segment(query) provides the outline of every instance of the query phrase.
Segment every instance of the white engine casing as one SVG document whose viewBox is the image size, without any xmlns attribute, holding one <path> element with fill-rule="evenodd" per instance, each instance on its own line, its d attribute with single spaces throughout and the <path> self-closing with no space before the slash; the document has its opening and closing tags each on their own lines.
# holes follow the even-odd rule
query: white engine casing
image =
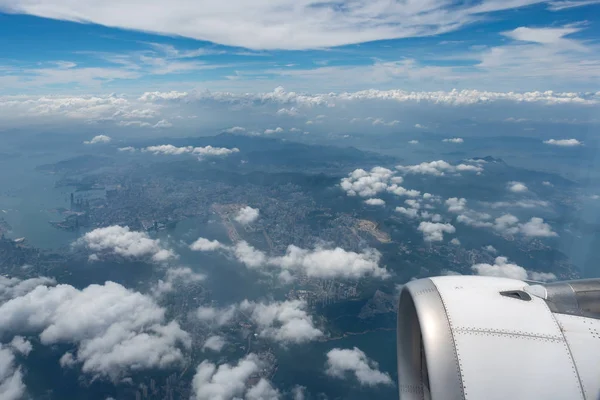
<svg viewBox="0 0 600 400">
<path fill-rule="evenodd" d="M 497 400 L 516 399 L 600 399 L 600 320 L 583 316 L 553 312 L 548 301 L 548 291 L 541 285 L 531 286 L 524 281 L 502 278 L 471 276 L 446 276 L 413 281 L 405 285 L 401 293 L 398 316 L 398 370 L 400 398 L 404 400 L 481 399 Z"/>
</svg>

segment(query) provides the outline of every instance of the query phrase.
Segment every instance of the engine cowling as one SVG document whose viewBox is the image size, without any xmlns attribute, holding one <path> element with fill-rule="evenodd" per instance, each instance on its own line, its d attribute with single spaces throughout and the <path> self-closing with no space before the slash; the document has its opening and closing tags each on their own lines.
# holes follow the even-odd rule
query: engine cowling
<svg viewBox="0 0 600 400">
<path fill-rule="evenodd" d="M 412 281 L 404 286 L 399 299 L 397 340 L 399 392 L 401 400 L 482 399 L 600 399 L 600 280 L 562 282 L 543 285 L 505 278 L 470 276 L 445 276 Z"/>
</svg>

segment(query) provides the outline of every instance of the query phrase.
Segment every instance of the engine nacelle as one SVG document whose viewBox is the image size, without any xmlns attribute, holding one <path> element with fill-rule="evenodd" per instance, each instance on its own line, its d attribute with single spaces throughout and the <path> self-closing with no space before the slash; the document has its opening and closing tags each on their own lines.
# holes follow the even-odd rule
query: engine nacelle
<svg viewBox="0 0 600 400">
<path fill-rule="evenodd" d="M 503 278 L 472 276 L 445 276 L 412 281 L 404 286 L 399 301 L 397 339 L 399 392 L 401 400 L 483 399 L 600 399 L 600 280 L 578 281 L 531 285 L 523 281 Z"/>
</svg>

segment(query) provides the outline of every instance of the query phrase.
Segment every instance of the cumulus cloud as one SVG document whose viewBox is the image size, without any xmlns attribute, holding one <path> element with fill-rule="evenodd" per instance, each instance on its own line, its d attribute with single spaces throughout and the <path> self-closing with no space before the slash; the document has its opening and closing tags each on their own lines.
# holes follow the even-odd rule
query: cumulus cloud
<svg viewBox="0 0 600 400">
<path fill-rule="evenodd" d="M 77 346 L 75 353 L 66 353 L 60 361 L 65 367 L 81 363 L 83 372 L 116 380 L 131 371 L 170 367 L 182 362 L 184 357 L 181 348 L 189 349 L 191 342 L 189 335 L 175 321 L 165 322 L 165 310 L 157 305 L 151 297 L 129 290 L 117 283 L 107 282 L 103 285 L 91 285 L 81 290 L 68 285 L 60 285 L 53 287 L 41 285 L 24 295 L 16 297 L 0 305 L 0 334 L 39 333 L 40 342 L 45 345 L 72 343 Z"/>
<path fill-rule="evenodd" d="M 313 249 L 305 249 L 292 245 L 288 246 L 284 255 L 272 257 L 268 256 L 263 252 L 254 248 L 245 241 L 241 241 L 232 246 L 226 246 L 217 241 L 211 241 L 201 238 L 191 245 L 199 251 L 214 251 L 220 249 L 225 250 L 231 254 L 239 261 L 251 269 L 264 268 L 274 268 L 281 272 L 297 272 L 315 278 L 331 279 L 335 278 L 358 279 L 366 276 L 370 276 L 384 279 L 389 277 L 387 270 L 378 266 L 381 256 L 377 250 L 369 248 L 360 253 L 345 250 L 339 247 L 331 249 L 317 246 Z"/>
<path fill-rule="evenodd" d="M 98 228 L 86 233 L 84 236 L 76 241 L 75 245 L 83 246 L 92 251 L 102 254 L 112 254 L 127 258 L 148 258 L 155 262 L 164 262 L 177 257 L 172 251 L 163 247 L 160 239 L 151 239 L 146 232 L 131 231 L 128 227 L 124 227 L 116 225 L 103 228 Z"/>
<path fill-rule="evenodd" d="M 477 165 L 459 164 L 454 166 L 443 160 L 436 160 L 438 161 L 424 162 L 420 164 L 409 166 L 398 165 L 396 168 L 401 172 L 407 174 L 415 174 L 439 176 L 443 176 L 447 173 L 474 172 L 482 172 L 483 168 Z"/>
<path fill-rule="evenodd" d="M 26 391 L 26 387 L 23 381 L 23 373 L 20 367 L 16 363 L 15 357 L 13 351 L 9 348 L 0 344 L 0 397 L 4 400 L 18 400 L 23 398 Z"/>
<path fill-rule="evenodd" d="M 279 391 L 274 388 L 268 380 L 261 378 L 257 384 L 249 389 L 246 394 L 246 400 L 277 400 L 281 397 Z"/>
<path fill-rule="evenodd" d="M 236 398 L 241 398 L 246 393 L 248 388 L 246 384 L 250 377 L 260 371 L 262 364 L 255 354 L 251 353 L 238 361 L 236 365 L 225 364 L 217 365 L 205 360 L 197 368 L 192 381 L 192 400 L 230 400 Z"/>
<path fill-rule="evenodd" d="M 541 272 L 529 271 L 528 274 L 529 275 L 529 279 L 535 281 L 540 282 L 544 282 L 553 281 L 558 279 L 556 275 L 553 273 L 545 273 Z"/>
<path fill-rule="evenodd" d="M 28 340 L 21 336 L 15 336 L 10 343 L 10 347 L 11 347 L 17 352 L 22 355 L 26 356 L 31 352 L 33 348 L 32 344 Z"/>
<path fill-rule="evenodd" d="M 241 224 L 246 225 L 256 221 L 259 217 L 259 209 L 250 207 L 251 206 L 247 206 L 241 209 L 240 209 L 234 219 Z"/>
<path fill-rule="evenodd" d="M 4 276 L 0 275 L 0 303 L 12 299 L 12 298 L 21 296 L 28 293 L 39 285 L 53 285 L 57 283 L 53 278 L 43 277 L 32 278 L 23 280 L 17 278 Z"/>
<path fill-rule="evenodd" d="M 406 216 L 406 217 L 411 218 L 413 219 L 418 218 L 419 214 L 417 209 L 411 208 L 407 208 L 399 206 L 395 208 L 395 211 Z"/>
<path fill-rule="evenodd" d="M 493 265 L 484 263 L 476 264 L 471 267 L 474 272 L 479 275 L 498 277 L 502 277 L 521 280 L 525 280 L 529 279 L 539 281 L 543 281 L 556 280 L 556 276 L 551 273 L 529 272 L 524 268 L 516 264 L 510 263 L 506 257 L 496 257 Z"/>
<path fill-rule="evenodd" d="M 542 218 L 535 217 L 526 223 L 519 226 L 521 233 L 525 235 L 531 237 L 555 237 L 559 235 L 553 231 L 549 224 L 545 223 Z"/>
<path fill-rule="evenodd" d="M 107 143 L 111 142 L 112 138 L 108 136 L 104 135 L 96 135 L 98 136 L 94 136 L 91 140 L 88 141 L 84 141 L 84 144 L 90 145 L 94 144 L 98 144 Z"/>
<path fill-rule="evenodd" d="M 132 153 L 137 151 L 136 150 L 134 147 L 130 146 L 128 146 L 124 147 L 118 148 L 118 151 L 121 152 L 128 152 Z"/>
<path fill-rule="evenodd" d="M 462 138 L 446 138 L 448 139 L 443 139 L 442 141 L 447 143 L 451 143 L 460 144 L 464 142 L 464 139 Z"/>
<path fill-rule="evenodd" d="M 437 223 L 424 221 L 419 224 L 418 230 L 423 233 L 424 240 L 429 242 L 438 241 L 443 241 L 443 233 L 455 233 L 456 229 L 453 225 L 446 223 Z"/>
<path fill-rule="evenodd" d="M 216 240 L 210 240 L 201 237 L 194 242 L 190 245 L 190 249 L 196 251 L 214 251 L 222 248 L 226 248 L 226 246 Z"/>
<path fill-rule="evenodd" d="M 374 167 L 368 172 L 362 169 L 357 169 L 351 173 L 350 173 L 348 177 L 342 179 L 340 185 L 345 192 L 350 196 L 372 197 L 373 196 L 388 189 L 388 185 L 394 173 L 390 170 L 382 167 Z"/>
<path fill-rule="evenodd" d="M 149 152 L 155 155 L 173 155 L 192 154 L 200 157 L 207 156 L 226 156 L 234 153 L 238 153 L 240 149 L 234 148 L 230 149 L 210 146 L 200 147 L 187 146 L 183 147 L 178 147 L 168 144 L 164 145 L 149 146 L 141 150 L 144 152 Z"/>
<path fill-rule="evenodd" d="M 242 133 L 246 131 L 246 128 L 238 126 L 236 126 L 226 129 L 225 130 L 226 133 Z"/>
<path fill-rule="evenodd" d="M 159 280 L 156 286 L 152 289 L 155 296 L 160 296 L 173 291 L 177 288 L 203 281 L 206 277 L 202 274 L 196 273 L 189 267 L 181 267 L 177 268 L 171 268 L 167 270 L 164 280 Z"/>
<path fill-rule="evenodd" d="M 365 386 L 386 385 L 393 386 L 393 382 L 389 374 L 379 371 L 379 367 L 376 362 L 368 358 L 364 352 L 355 346 L 353 349 L 347 349 L 335 348 L 327 353 L 326 372 L 329 376 L 345 379 L 347 373 L 353 374 L 360 384 Z"/>
<path fill-rule="evenodd" d="M 464 211 L 465 211 L 467 202 L 465 198 L 459 198 L 453 197 L 455 198 L 450 198 L 445 201 L 446 206 L 448 207 L 448 211 L 454 213 L 460 213 Z"/>
<path fill-rule="evenodd" d="M 269 264 L 276 266 L 285 270 L 298 271 L 305 274 L 310 277 L 329 279 L 337 278 L 358 279 L 366 276 L 370 276 L 378 278 L 388 278 L 389 274 L 386 269 L 378 266 L 381 255 L 376 249 L 367 249 L 360 253 L 345 250 L 339 247 L 333 249 L 329 249 L 318 247 L 311 250 L 303 249 L 293 245 L 289 245 L 284 256 L 278 257 L 273 257 L 269 259 Z"/>
<path fill-rule="evenodd" d="M 213 335 L 206 339 L 206 340 L 203 346 L 203 350 L 204 350 L 208 349 L 216 352 L 220 352 L 225 345 L 226 343 L 225 339 L 221 336 L 217 335 Z"/>
<path fill-rule="evenodd" d="M 264 132 L 265 135 L 269 135 L 277 133 L 283 133 L 284 131 L 284 129 L 280 127 L 278 127 L 274 129 L 266 129 Z"/>
<path fill-rule="evenodd" d="M 237 307 L 233 305 L 223 309 L 207 306 L 199 307 L 196 311 L 195 315 L 197 319 L 208 324 L 212 326 L 219 327 L 224 326 L 228 324 L 235 318 L 237 311 Z"/>
<path fill-rule="evenodd" d="M 257 326 L 259 336 L 268 338 L 281 343 L 303 343 L 314 340 L 322 336 L 323 332 L 315 327 L 312 317 L 306 311 L 307 303 L 302 300 L 297 300 L 267 303 L 260 303 L 250 302 L 246 300 L 240 304 L 240 309 L 249 314 L 250 318 Z"/>
<path fill-rule="evenodd" d="M 491 245 L 488 245 L 484 247 L 484 251 L 485 250 L 493 254 L 495 254 L 497 253 L 497 249 L 495 247 Z"/>
<path fill-rule="evenodd" d="M 550 139 L 543 142 L 546 144 L 563 147 L 574 147 L 583 145 L 583 143 L 576 139 Z"/>
<path fill-rule="evenodd" d="M 450 244 L 457 246 L 459 246 L 461 243 L 459 239 L 455 238 L 453 238 L 450 242 Z"/>
<path fill-rule="evenodd" d="M 420 142 L 417 140 L 411 140 L 407 143 L 412 144 L 417 144 Z"/>
<path fill-rule="evenodd" d="M 528 191 L 528 187 L 524 184 L 522 182 L 512 181 L 507 184 L 507 189 L 510 191 L 514 193 L 521 193 L 526 192 Z"/>
<path fill-rule="evenodd" d="M 222 327 L 232 324 L 242 312 L 243 318 L 248 318 L 256 327 L 257 332 L 260 337 L 270 339 L 283 344 L 298 344 L 314 340 L 322 336 L 323 332 L 314 326 L 314 321 L 307 311 L 307 304 L 304 300 L 278 301 L 267 303 L 244 300 L 239 304 L 231 305 L 225 308 L 220 308 L 205 306 L 197 308 L 195 315 L 197 319 L 213 327 Z M 212 341 L 219 342 L 216 338 Z"/>
<path fill-rule="evenodd" d="M 384 200 L 377 198 L 371 198 L 366 200 L 365 199 L 365 204 L 375 206 L 385 206 L 385 204 L 386 204 Z"/>
</svg>

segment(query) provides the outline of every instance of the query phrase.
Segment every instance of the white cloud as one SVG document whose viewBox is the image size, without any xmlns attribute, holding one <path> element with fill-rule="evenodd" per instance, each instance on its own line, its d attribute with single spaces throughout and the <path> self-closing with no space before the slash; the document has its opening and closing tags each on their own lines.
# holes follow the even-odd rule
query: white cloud
<svg viewBox="0 0 600 400">
<path fill-rule="evenodd" d="M 524 199 L 526 200 L 510 201 L 501 201 L 490 203 L 483 203 L 486 205 L 494 209 L 501 208 L 524 208 L 526 209 L 540 207 L 549 207 L 550 203 L 547 201 L 540 200 Z"/>
<path fill-rule="evenodd" d="M 512 181 L 507 183 L 507 188 L 508 190 L 514 193 L 521 193 L 526 192 L 528 191 L 528 187 L 524 184 L 522 182 Z"/>
<path fill-rule="evenodd" d="M 542 183 L 544 186 L 553 187 L 555 186 L 550 182 L 548 181 L 543 181 Z"/>
<path fill-rule="evenodd" d="M 345 349 L 335 348 L 327 353 L 326 372 L 330 376 L 343 379 L 348 372 L 352 373 L 361 385 L 371 386 L 380 385 L 393 385 L 393 382 L 388 373 L 381 372 L 377 363 L 367 357 L 363 351 L 356 347 L 352 349 Z"/>
<path fill-rule="evenodd" d="M 572 147 L 579 146 L 583 145 L 583 143 L 576 139 L 550 139 L 543 142 L 546 144 L 563 147 Z"/>
<path fill-rule="evenodd" d="M 476 264 L 471 267 L 473 271 L 479 275 L 498 277 L 502 277 L 521 280 L 525 280 L 529 279 L 537 281 L 543 281 L 543 282 L 557 279 L 553 273 L 544 273 L 529 271 L 518 265 L 509 262 L 506 257 L 496 257 L 494 264 Z"/>
<path fill-rule="evenodd" d="M 236 126 L 226 129 L 225 130 L 226 133 L 242 133 L 246 131 L 246 128 L 238 126 Z"/>
<path fill-rule="evenodd" d="M 250 207 L 251 206 L 247 206 L 241 209 L 240 209 L 234 219 L 241 224 L 246 225 L 255 222 L 259 217 L 259 209 Z"/>
<path fill-rule="evenodd" d="M 137 3 L 130 1 L 109 1 L 101 10 L 85 2 L 70 2 L 62 0 L 42 8 L 37 3 L 15 0 L 3 0 L 2 7 L 5 11 L 78 22 L 88 22 L 113 27 L 176 36 L 180 36 L 232 46 L 254 49 L 277 49 L 296 50 L 337 46 L 388 39 L 433 35 L 457 30 L 467 24 L 482 20 L 484 13 L 512 9 L 541 2 L 540 0 L 521 0 L 506 2 L 487 0 L 459 5 L 433 2 L 401 4 L 390 4 L 381 0 L 369 1 L 359 1 L 350 8 L 340 9 L 331 5 L 315 8 L 311 2 L 298 4 L 285 0 L 263 3 L 251 6 L 244 2 L 237 2 L 233 4 L 207 3 L 198 8 L 180 0 L 168 5 L 157 0 L 145 4 L 151 12 L 145 12 L 137 18 L 122 18 L 123 15 L 135 15 L 139 10 Z"/>
<path fill-rule="evenodd" d="M 280 127 L 278 127 L 274 129 L 266 129 L 264 132 L 264 134 L 269 135 L 277 133 L 283 133 L 284 131 L 284 129 Z"/>
<path fill-rule="evenodd" d="M 206 340 L 203 346 L 203 350 L 204 350 L 208 349 L 216 352 L 220 352 L 224 346 L 225 346 L 226 342 L 224 338 L 218 335 L 213 335 L 206 339 Z"/>
<path fill-rule="evenodd" d="M 562 1 L 553 1 L 549 2 L 548 9 L 552 11 L 559 11 L 565 9 L 586 6 L 590 5 L 599 4 L 600 0 L 564 0 Z"/>
<path fill-rule="evenodd" d="M 322 331 L 314 327 L 314 323 L 312 318 L 306 311 L 307 303 L 302 300 L 293 300 L 291 301 L 264 303 L 258 303 L 245 301 L 240 304 L 240 309 L 245 312 L 250 313 L 250 318 L 257 326 L 259 336 L 269 338 L 281 343 L 303 343 L 317 339 L 323 335 Z"/>
<path fill-rule="evenodd" d="M 165 128 L 169 128 L 173 126 L 173 124 L 169 122 L 169 121 L 165 119 L 162 119 L 152 126 L 152 128 L 156 129 Z"/>
<path fill-rule="evenodd" d="M 520 225 L 520 230 L 525 236 L 532 237 L 554 237 L 559 235 L 553 231 L 549 224 L 545 223 L 543 219 L 535 217 L 530 219 L 527 223 Z"/>
<path fill-rule="evenodd" d="M 83 141 L 85 142 L 83 143 L 88 145 L 95 144 L 108 143 L 112 141 L 111 137 L 104 135 L 96 135 L 98 136 L 94 136 L 91 140 L 87 141 Z"/>
<path fill-rule="evenodd" d="M 367 249 L 360 253 L 345 250 L 339 247 L 333 249 L 329 249 L 318 247 L 312 250 L 304 249 L 291 245 L 287 248 L 285 255 L 280 257 L 273 257 L 269 260 L 269 264 L 274 265 L 286 270 L 297 271 L 305 274 L 310 277 L 329 279 L 337 278 L 358 279 L 366 276 L 370 276 L 383 279 L 390 276 L 386 269 L 378 266 L 381 255 L 376 249 Z"/>
<path fill-rule="evenodd" d="M 293 400 L 305 400 L 306 396 L 305 395 L 306 387 L 298 385 L 295 385 L 292 390 L 292 394 Z"/>
<path fill-rule="evenodd" d="M 448 139 L 443 139 L 442 141 L 447 143 L 451 143 L 460 144 L 464 142 L 464 139 L 462 138 L 450 138 Z"/>
<path fill-rule="evenodd" d="M 395 208 L 395 211 L 408 217 L 413 219 L 418 218 L 418 210 L 413 208 L 407 208 L 399 206 Z"/>
<path fill-rule="evenodd" d="M 23 379 L 23 374 L 21 368 L 17 366 L 14 354 L 11 349 L 0 344 L 0 397 L 4 400 L 18 400 L 24 397 L 26 389 Z"/>
<path fill-rule="evenodd" d="M 497 253 L 497 249 L 495 247 L 491 245 L 488 245 L 484 247 L 484 251 L 485 250 L 493 254 L 495 254 Z"/>
<path fill-rule="evenodd" d="M 281 397 L 279 391 L 274 388 L 268 380 L 261 378 L 258 383 L 249 389 L 246 394 L 246 400 L 277 400 Z"/>
<path fill-rule="evenodd" d="M 509 263 L 507 257 L 496 257 L 494 265 L 488 264 L 476 264 L 471 267 L 473 271 L 480 275 L 498 277 L 503 277 L 522 280 L 526 280 L 528 276 L 526 269 L 515 264 Z"/>
<path fill-rule="evenodd" d="M 219 309 L 214 307 L 205 306 L 199 307 L 196 311 L 195 315 L 197 319 L 208 324 L 212 326 L 220 327 L 228 324 L 235 318 L 237 311 L 237 307 L 233 305 L 223 309 Z"/>
<path fill-rule="evenodd" d="M 411 140 L 407 143 L 412 144 L 417 144 L 420 142 L 417 140 Z"/>
<path fill-rule="evenodd" d="M 209 240 L 205 238 L 200 237 L 200 238 L 190 245 L 190 249 L 196 251 L 214 251 L 218 249 L 226 248 L 226 246 L 216 240 Z"/>
<path fill-rule="evenodd" d="M 466 208 L 466 206 L 467 202 L 465 198 L 458 198 L 454 197 L 456 198 L 450 198 L 445 201 L 445 203 L 448 207 L 448 211 L 454 213 L 459 213 L 463 212 Z"/>
<path fill-rule="evenodd" d="M 440 214 L 433 214 L 427 211 L 422 211 L 421 214 L 421 218 L 424 219 L 429 219 L 433 222 L 441 222 L 442 220 L 442 218 Z"/>
<path fill-rule="evenodd" d="M 177 322 L 165 322 L 165 310 L 157 305 L 151 297 L 129 290 L 117 283 L 107 282 L 103 285 L 91 285 L 81 290 L 68 285 L 60 285 L 53 287 L 40 285 L 25 295 L 13 298 L 0 306 L 0 333 L 7 334 L 29 333 L 38 332 L 41 343 L 45 345 L 64 343 L 72 343 L 77 346 L 76 353 L 66 353 L 63 361 L 64 365 L 82 364 L 82 371 L 97 376 L 105 376 L 115 380 L 121 377 L 129 371 L 134 371 L 169 367 L 182 362 L 184 357 L 180 347 L 188 349 L 191 345 L 189 335 L 180 328 Z"/>
<path fill-rule="evenodd" d="M 177 268 L 170 268 L 168 269 L 164 280 L 159 280 L 156 286 L 151 290 L 155 296 L 161 296 L 167 293 L 172 292 L 178 288 L 205 280 L 205 275 L 196 273 L 189 267 L 179 267 Z"/>
<path fill-rule="evenodd" d="M 172 155 L 193 154 L 200 157 L 207 156 L 226 156 L 234 153 L 238 153 L 240 149 L 234 148 L 230 149 L 210 146 L 200 147 L 184 146 L 186 147 L 178 147 L 168 144 L 166 145 L 162 145 L 150 146 L 142 149 L 143 152 L 149 152 L 155 155 Z"/>
<path fill-rule="evenodd" d="M 443 233 L 455 233 L 456 230 L 454 226 L 450 224 L 436 223 L 424 221 L 419 224 L 418 230 L 422 232 L 425 241 L 443 241 Z"/>
<path fill-rule="evenodd" d="M 371 198 L 366 200 L 365 199 L 365 204 L 375 206 L 385 206 L 385 204 L 386 204 L 384 200 L 377 198 Z"/>
<path fill-rule="evenodd" d="M 192 381 L 192 400 L 230 400 L 236 398 L 241 398 L 248 389 L 246 383 L 251 376 L 259 372 L 261 368 L 261 362 L 255 354 L 251 353 L 238 361 L 237 365 L 223 364 L 218 366 L 206 360 L 201 363 L 197 368 Z"/>
<path fill-rule="evenodd" d="M 456 238 L 453 238 L 450 242 L 450 244 L 458 246 L 461 244 L 460 240 Z"/>
<path fill-rule="evenodd" d="M 317 246 L 313 249 L 305 249 L 292 245 L 288 246 L 286 253 L 282 256 L 269 257 L 263 252 L 254 248 L 245 241 L 241 241 L 232 246 L 226 246 L 217 241 L 211 241 L 201 238 L 192 245 L 200 251 L 214 251 L 220 249 L 226 250 L 249 268 L 254 269 L 266 269 L 270 267 L 275 267 L 281 272 L 285 271 L 302 273 L 310 277 L 329 279 L 337 278 L 358 279 L 367 276 L 371 276 L 384 279 L 390 276 L 387 270 L 378 265 L 381 255 L 377 250 L 369 248 L 360 253 L 345 250 L 339 247 L 331 249 Z"/>
<path fill-rule="evenodd" d="M 32 278 L 23 280 L 0 275 L 0 303 L 12 299 L 12 298 L 22 296 L 28 293 L 39 285 L 53 285 L 57 283 L 53 278 L 43 277 Z"/>
<path fill-rule="evenodd" d="M 276 114 L 278 115 L 289 116 L 298 116 L 300 113 L 299 109 L 295 107 L 292 107 L 288 108 L 282 108 L 278 110 Z"/>
<path fill-rule="evenodd" d="M 388 185 L 394 173 L 390 170 L 382 167 L 374 167 L 368 172 L 362 169 L 357 169 L 350 173 L 348 177 L 342 179 L 340 185 L 345 192 L 350 196 L 372 197 L 373 196 L 388 189 Z"/>
<path fill-rule="evenodd" d="M 152 239 L 144 232 L 132 231 L 127 227 L 115 225 L 103 228 L 98 228 L 86 233 L 84 236 L 76 241 L 75 245 L 83 246 L 92 251 L 107 254 L 115 254 L 122 257 L 129 258 L 148 258 L 156 262 L 164 262 L 177 257 L 172 251 L 163 247 L 159 239 Z"/>
<path fill-rule="evenodd" d="M 443 176 L 447 173 L 472 172 L 481 172 L 484 170 L 481 166 L 461 164 L 454 166 L 443 160 L 436 160 L 438 161 L 424 162 L 420 164 L 408 166 L 404 166 L 400 165 L 396 166 L 398 170 L 406 174 L 417 174 L 439 176 Z"/>
<path fill-rule="evenodd" d="M 256 249 L 250 245 L 245 241 L 240 241 L 233 246 L 233 248 L 228 248 L 240 262 L 246 265 L 247 267 L 252 269 L 264 267 L 267 263 L 269 259 L 265 253 L 261 251 Z"/>
<path fill-rule="evenodd" d="M 131 146 L 126 146 L 128 147 L 124 147 L 118 148 L 119 153 L 120 152 L 130 152 L 132 153 L 136 151 L 136 149 L 135 148 Z"/>
<path fill-rule="evenodd" d="M 558 279 L 556 275 L 553 273 L 548 273 L 529 271 L 528 276 L 529 274 L 529 279 L 534 281 L 543 282 L 553 281 Z"/>
<path fill-rule="evenodd" d="M 22 355 L 26 356 L 32 351 L 33 347 L 30 341 L 29 341 L 23 337 L 18 335 L 14 337 L 10 343 L 10 345 L 14 350 L 15 351 Z"/>
</svg>

